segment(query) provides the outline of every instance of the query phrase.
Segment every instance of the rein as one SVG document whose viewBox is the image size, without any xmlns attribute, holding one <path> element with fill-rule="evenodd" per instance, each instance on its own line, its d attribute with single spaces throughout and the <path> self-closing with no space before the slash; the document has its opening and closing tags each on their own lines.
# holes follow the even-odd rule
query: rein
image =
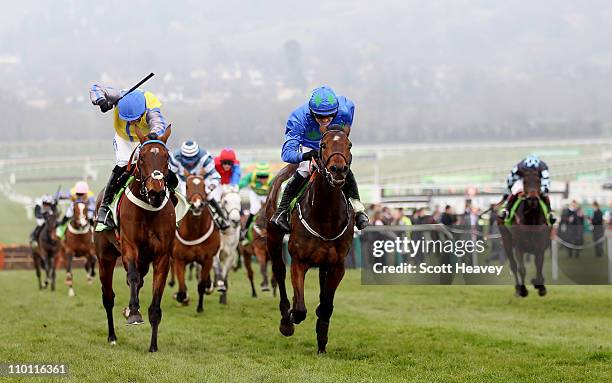
<svg viewBox="0 0 612 383">
<path fill-rule="evenodd" d="M 335 156 L 341 156 L 350 169 L 352 161 L 348 161 L 348 160 L 344 154 L 340 152 L 333 152 L 324 162 L 323 157 L 323 150 L 319 144 L 318 154 L 318 158 L 314 160 L 315 167 L 318 172 L 324 176 L 324 177 L 331 186 L 334 186 L 333 181 L 333 177 L 331 173 L 327 170 L 327 166 L 330 160 Z M 328 134 L 332 132 L 336 133 L 340 133 L 347 134 L 340 130 L 328 130 L 322 135 L 321 140 Z M 350 139 L 349 144 L 350 146 Z"/>
</svg>

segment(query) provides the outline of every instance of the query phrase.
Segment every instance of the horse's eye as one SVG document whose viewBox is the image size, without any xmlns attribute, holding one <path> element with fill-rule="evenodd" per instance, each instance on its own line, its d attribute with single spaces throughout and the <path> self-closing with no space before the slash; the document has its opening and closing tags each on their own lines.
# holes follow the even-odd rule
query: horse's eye
<svg viewBox="0 0 612 383">
<path fill-rule="evenodd" d="M 352 147 L 352 143 L 349 143 L 348 148 L 351 149 Z"/>
<path fill-rule="evenodd" d="M 320 145 L 321 149 L 325 149 L 326 148 L 326 144 L 323 143 Z"/>
</svg>

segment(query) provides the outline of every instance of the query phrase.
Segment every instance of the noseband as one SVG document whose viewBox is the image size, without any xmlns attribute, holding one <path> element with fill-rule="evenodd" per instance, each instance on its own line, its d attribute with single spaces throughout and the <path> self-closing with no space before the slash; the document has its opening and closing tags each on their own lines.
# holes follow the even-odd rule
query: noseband
<svg viewBox="0 0 612 383">
<path fill-rule="evenodd" d="M 328 159 L 323 159 L 323 150 L 319 144 L 318 157 L 315 161 L 315 167 L 318 172 L 323 175 L 327 182 L 332 186 L 334 186 L 334 180 L 331 172 L 327 168 L 328 163 L 334 156 L 338 156 L 342 157 L 350 170 L 351 163 L 342 152 L 333 152 L 326 158 Z M 332 132 L 337 133 L 341 133 L 346 134 L 341 130 L 328 130 L 322 135 L 321 140 L 328 134 Z M 349 149 L 351 144 L 349 139 Z"/>
</svg>

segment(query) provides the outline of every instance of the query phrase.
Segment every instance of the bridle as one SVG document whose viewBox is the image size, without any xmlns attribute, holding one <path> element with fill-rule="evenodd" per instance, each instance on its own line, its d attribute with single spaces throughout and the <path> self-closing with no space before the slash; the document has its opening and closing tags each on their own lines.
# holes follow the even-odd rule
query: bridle
<svg viewBox="0 0 612 383">
<path fill-rule="evenodd" d="M 328 163 L 334 156 L 338 156 L 342 157 L 349 168 L 350 169 L 352 158 L 350 162 L 343 153 L 339 151 L 333 152 L 325 159 L 323 157 L 323 148 L 319 144 L 318 156 L 315 160 L 315 167 L 318 172 L 323 175 L 326 180 L 331 186 L 335 187 L 334 180 L 331 172 L 327 168 Z M 325 136 L 331 133 L 341 133 L 345 135 L 344 130 L 327 130 L 322 136 L 320 141 L 322 142 Z M 349 143 L 349 150 L 352 146 L 352 144 L 347 135 L 347 139 Z"/>
<path fill-rule="evenodd" d="M 163 174 L 163 172 L 157 169 L 143 179 L 135 178 L 140 184 L 140 194 L 148 200 L 149 198 L 149 191 L 146 185 L 147 181 L 151 178 L 156 181 L 164 181 L 164 186 L 167 182 L 167 176 Z M 163 141 L 159 140 L 150 140 L 140 144 L 136 150 L 132 154 L 133 157 L 136 152 L 138 152 L 138 158 L 136 162 L 136 173 L 142 177 L 142 173 L 140 168 L 141 164 L 140 151 L 145 145 L 150 144 L 160 144 L 167 153 L 168 151 L 166 145 Z M 128 163 L 128 174 L 131 168 L 132 163 L 132 159 L 131 157 Z M 165 186 L 164 191 L 165 195 L 167 192 L 167 187 Z"/>
<path fill-rule="evenodd" d="M 200 192 L 198 191 L 189 196 L 188 200 L 190 204 L 190 209 L 193 215 L 197 216 L 201 215 L 202 211 L 202 209 L 206 206 L 208 202 L 207 201 L 206 195 L 204 195 Z M 195 206 L 191 203 L 191 199 L 196 196 L 199 196 L 202 202 L 202 205 L 195 210 L 194 211 Z M 191 175 L 185 179 L 186 184 L 187 184 L 194 178 L 198 179 L 203 185 L 204 183 L 204 179 L 202 176 L 198 175 L 193 175 L 194 174 Z M 205 186 L 202 187 L 205 188 Z"/>
</svg>

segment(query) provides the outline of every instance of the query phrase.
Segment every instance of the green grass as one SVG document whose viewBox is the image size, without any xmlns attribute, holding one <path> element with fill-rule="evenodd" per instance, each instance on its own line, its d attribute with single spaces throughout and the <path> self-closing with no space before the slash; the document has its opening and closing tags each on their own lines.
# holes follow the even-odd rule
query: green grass
<svg viewBox="0 0 612 383">
<path fill-rule="evenodd" d="M 359 270 L 348 272 L 336 296 L 327 355 L 316 355 L 315 318 L 314 311 L 318 294 L 316 270 L 308 274 L 306 292 L 308 317 L 291 338 L 283 338 L 278 331 L 278 300 L 261 293 L 258 299 L 251 298 L 243 270 L 232 275 L 228 307 L 219 305 L 217 295 L 208 296 L 204 314 L 196 314 L 194 305 L 179 308 L 170 298 L 172 291 L 167 289 L 162 305 L 163 315 L 159 336 L 159 353 L 147 353 L 150 326 L 126 327 L 119 311 L 129 300 L 124 271 L 117 268 L 115 282 L 117 297 L 115 311 L 118 346 L 111 347 L 106 342 L 106 324 L 98 282 L 93 286 L 86 285 L 83 270 L 76 272 L 76 297 L 70 299 L 62 282 L 64 272 L 58 274 L 58 289 L 55 293 L 37 290 L 33 271 L 0 271 L 0 310 L 2 317 L 0 324 L 0 362 L 61 362 L 70 364 L 70 376 L 56 381 L 67 382 L 101 381 L 174 382 L 192 381 L 319 382 L 425 382 L 566 382 L 609 381 L 612 373 L 612 286 L 549 286 L 549 296 L 542 298 L 532 295 L 525 299 L 514 298 L 511 286 L 361 286 Z M 140 297 L 145 314 L 150 300 L 150 274 Z M 189 282 L 193 302 L 196 282 Z"/>
</svg>

